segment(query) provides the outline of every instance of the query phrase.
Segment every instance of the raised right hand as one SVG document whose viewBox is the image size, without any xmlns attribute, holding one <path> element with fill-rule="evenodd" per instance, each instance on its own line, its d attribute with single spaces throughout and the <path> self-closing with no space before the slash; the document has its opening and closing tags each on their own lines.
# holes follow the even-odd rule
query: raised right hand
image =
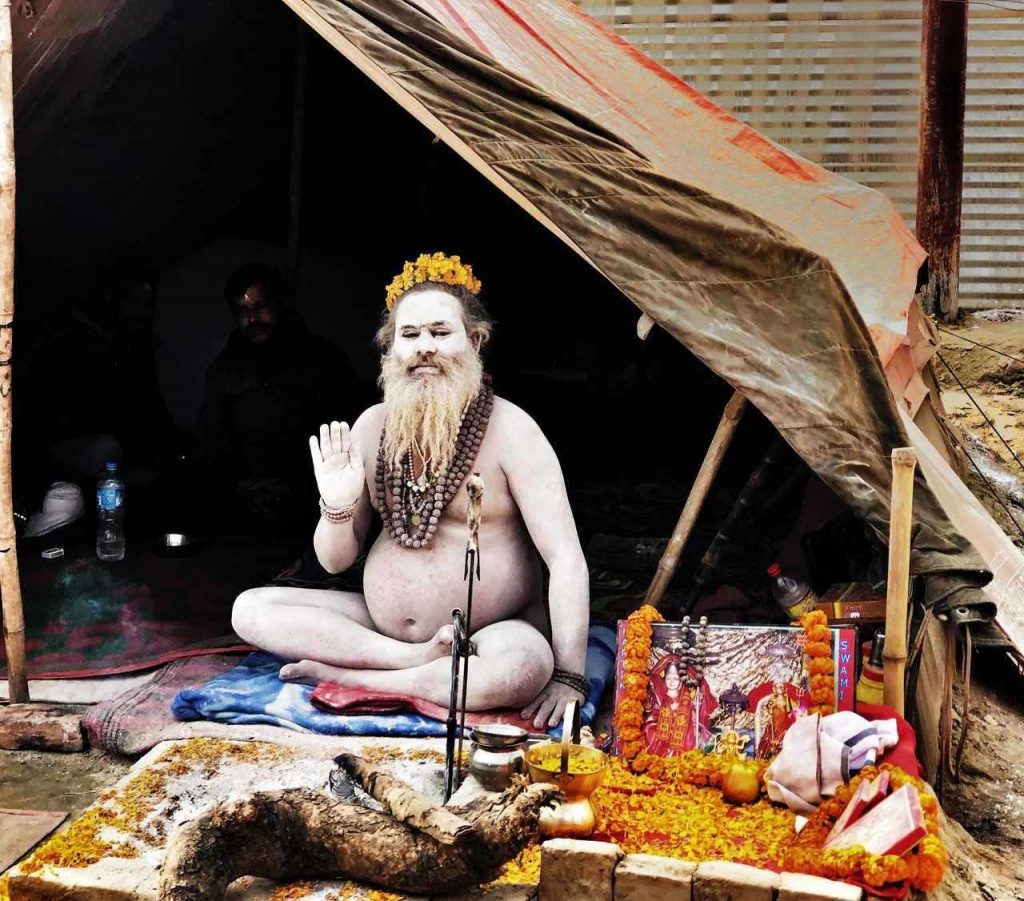
<svg viewBox="0 0 1024 901">
<path fill-rule="evenodd" d="M 313 435 L 308 439 L 316 479 L 320 494 L 327 506 L 337 509 L 355 504 L 361 496 L 365 485 L 365 472 L 363 458 L 353 443 L 348 423 L 334 421 L 329 424 L 321 424 L 319 438 Z"/>
</svg>

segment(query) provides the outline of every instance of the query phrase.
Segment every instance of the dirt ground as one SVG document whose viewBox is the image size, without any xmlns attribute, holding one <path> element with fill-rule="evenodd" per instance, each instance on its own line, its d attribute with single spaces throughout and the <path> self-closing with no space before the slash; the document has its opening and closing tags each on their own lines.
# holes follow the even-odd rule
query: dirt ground
<svg viewBox="0 0 1024 901">
<path fill-rule="evenodd" d="M 0 751 L 0 808 L 69 811 L 69 822 L 77 817 L 102 791 L 112 785 L 128 770 L 132 761 L 125 758 L 113 757 L 98 751 L 64 754 L 29 751 Z"/>
<path fill-rule="evenodd" d="M 943 401 L 950 421 L 962 433 L 966 452 L 974 462 L 968 466 L 968 484 L 1018 546 L 1024 547 L 1024 307 L 967 315 L 961 323 L 942 332 L 942 349 L 934 362 L 943 390 Z M 993 496 L 993 487 L 1000 497 L 1001 503 Z"/>
<path fill-rule="evenodd" d="M 953 864 L 941 894 L 947 898 L 1024 899 L 1024 741 L 1024 681 L 1003 653 L 987 651 L 976 655 L 969 728 L 960 782 L 946 785 L 943 805 L 954 822 L 948 837 Z M 935 362 L 949 419 L 962 437 L 965 449 L 975 463 L 969 465 L 967 483 L 1018 546 L 1024 547 L 1024 535 L 1017 526 L 1024 524 L 1024 432 L 1024 307 L 970 315 L 941 333 L 942 348 Z"/>
</svg>

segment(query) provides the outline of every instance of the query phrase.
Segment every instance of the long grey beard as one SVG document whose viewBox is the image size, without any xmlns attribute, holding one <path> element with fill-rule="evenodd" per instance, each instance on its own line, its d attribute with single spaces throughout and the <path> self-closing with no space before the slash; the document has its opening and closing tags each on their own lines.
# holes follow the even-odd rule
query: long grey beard
<svg viewBox="0 0 1024 901">
<path fill-rule="evenodd" d="M 384 391 L 385 423 L 382 439 L 384 458 L 393 469 L 399 467 L 404 456 L 411 450 L 434 473 L 444 473 L 454 460 L 459 430 L 464 412 L 480 390 L 483 374 L 482 362 L 478 354 L 472 349 L 458 357 L 429 360 L 441 370 L 436 374 L 425 378 L 411 378 L 406 364 L 396 361 L 391 354 L 383 356 L 380 382 Z"/>
</svg>

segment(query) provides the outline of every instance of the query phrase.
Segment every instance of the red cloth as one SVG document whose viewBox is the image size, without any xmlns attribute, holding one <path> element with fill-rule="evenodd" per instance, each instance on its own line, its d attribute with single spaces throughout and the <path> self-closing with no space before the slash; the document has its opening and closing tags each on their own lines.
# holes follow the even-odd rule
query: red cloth
<svg viewBox="0 0 1024 901">
<path fill-rule="evenodd" d="M 898 743 L 879 759 L 878 764 L 887 763 L 897 766 L 914 777 L 922 778 L 923 769 L 916 755 L 916 735 L 914 730 L 905 719 L 888 706 L 857 703 L 855 711 L 869 721 L 888 719 L 897 720 Z"/>
<path fill-rule="evenodd" d="M 344 687 L 334 683 L 320 682 L 311 695 L 312 704 L 327 712 L 345 715 L 405 713 L 414 712 L 444 722 L 448 714 L 447 708 L 422 699 L 396 693 Z M 486 723 L 500 723 L 514 725 L 529 731 L 534 731 L 532 722 L 521 718 L 517 710 L 495 710 L 480 712 L 470 712 L 466 714 L 466 725 L 473 726 Z"/>
</svg>

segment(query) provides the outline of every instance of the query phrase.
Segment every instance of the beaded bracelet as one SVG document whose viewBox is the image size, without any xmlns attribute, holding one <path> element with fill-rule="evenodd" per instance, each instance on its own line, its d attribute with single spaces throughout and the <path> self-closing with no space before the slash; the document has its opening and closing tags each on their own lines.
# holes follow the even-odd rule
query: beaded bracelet
<svg viewBox="0 0 1024 901">
<path fill-rule="evenodd" d="M 558 667 L 554 667 L 552 677 L 552 681 L 558 682 L 566 685 L 581 694 L 586 698 L 588 694 L 589 686 L 589 682 L 585 675 L 566 670 Z"/>
<path fill-rule="evenodd" d="M 329 507 L 321 497 L 319 501 L 319 506 L 321 517 L 333 524 L 339 524 L 347 522 L 353 518 L 356 505 L 355 503 L 341 508 L 335 508 Z"/>
</svg>

